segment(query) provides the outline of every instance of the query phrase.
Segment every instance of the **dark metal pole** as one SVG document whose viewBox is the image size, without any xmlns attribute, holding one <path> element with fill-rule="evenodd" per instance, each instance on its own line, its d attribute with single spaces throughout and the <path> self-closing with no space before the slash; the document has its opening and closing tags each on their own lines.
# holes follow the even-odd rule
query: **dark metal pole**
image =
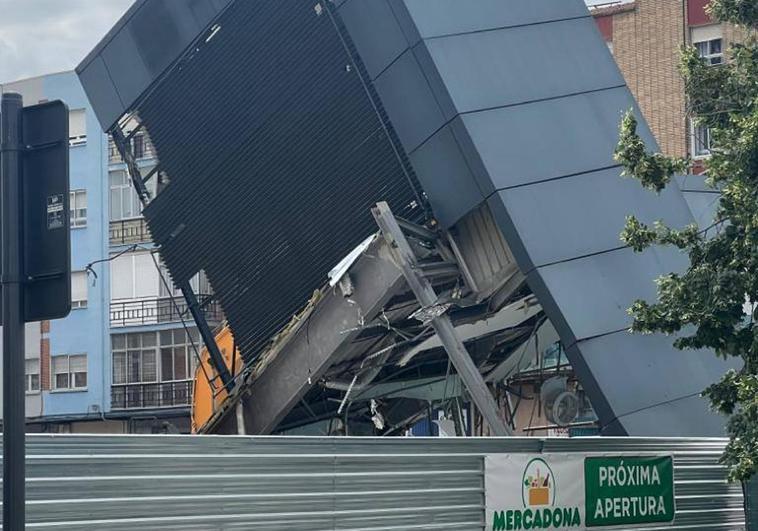
<svg viewBox="0 0 758 531">
<path fill-rule="evenodd" d="M 23 104 L 21 95 L 12 93 L 2 94 L 0 109 L 0 185 L 2 261 L 3 368 L 3 529 L 7 531 L 22 531 L 25 524 L 25 366 L 23 300 L 22 198 L 21 152 L 21 113 Z"/>
<path fill-rule="evenodd" d="M 222 355 L 215 341 L 214 335 L 206 321 L 203 311 L 189 282 L 185 282 L 178 285 L 188 305 L 188 308 L 197 326 L 203 342 L 208 350 L 211 362 L 219 375 L 223 384 L 229 393 L 233 388 L 233 380 Z M 234 353 L 232 353 L 232 359 L 234 359 Z"/>
</svg>

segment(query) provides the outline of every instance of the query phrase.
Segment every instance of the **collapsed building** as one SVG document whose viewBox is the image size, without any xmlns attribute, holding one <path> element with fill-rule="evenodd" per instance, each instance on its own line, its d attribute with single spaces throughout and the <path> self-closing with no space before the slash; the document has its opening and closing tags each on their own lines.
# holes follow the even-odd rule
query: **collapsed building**
<svg viewBox="0 0 758 531">
<path fill-rule="evenodd" d="M 458 433 L 506 434 L 534 428 L 535 411 L 544 428 L 593 426 L 604 435 L 720 435 L 723 422 L 698 394 L 727 369 L 710 351 L 678 352 L 671 337 L 630 335 L 627 308 L 635 298 L 655 298 L 655 277 L 686 266 L 686 257 L 672 249 L 654 248 L 636 255 L 617 237 L 629 212 L 646 222 L 661 219 L 676 227 L 694 223 L 697 200 L 673 185 L 657 197 L 624 177 L 612 156 L 622 113 L 633 108 L 649 149 L 658 147 L 582 0 L 458 2 L 454 0 L 196 1 L 139 0 L 76 70 L 104 128 L 119 146 L 142 202 L 149 229 L 176 286 L 180 288 L 206 345 L 196 384 L 196 430 L 211 433 L 402 434 L 423 419 Z M 210 331 L 188 281 L 200 271 L 207 277 L 228 321 L 225 330 Z M 129 140 L 141 130 L 151 135 L 160 163 L 146 176 L 130 161 Z"/>
</svg>

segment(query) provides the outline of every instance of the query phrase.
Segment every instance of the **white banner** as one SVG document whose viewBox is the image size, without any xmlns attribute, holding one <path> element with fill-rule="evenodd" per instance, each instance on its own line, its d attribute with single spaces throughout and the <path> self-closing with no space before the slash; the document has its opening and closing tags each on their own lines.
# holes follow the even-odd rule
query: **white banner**
<svg viewBox="0 0 758 531">
<path fill-rule="evenodd" d="M 574 454 L 498 454 L 485 456 L 485 492 L 487 529 L 494 531 L 526 530 L 533 529 L 570 530 L 609 527 L 624 528 L 666 524 L 673 521 L 675 512 L 673 484 L 673 462 L 670 456 L 633 456 L 625 455 L 605 456 L 599 455 L 589 456 Z"/>
</svg>

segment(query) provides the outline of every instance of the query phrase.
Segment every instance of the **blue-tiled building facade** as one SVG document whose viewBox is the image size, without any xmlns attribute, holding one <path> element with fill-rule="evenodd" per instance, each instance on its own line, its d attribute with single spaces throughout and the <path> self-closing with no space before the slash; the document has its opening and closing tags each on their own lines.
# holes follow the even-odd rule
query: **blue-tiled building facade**
<svg viewBox="0 0 758 531">
<path fill-rule="evenodd" d="M 66 319 L 27 325 L 26 353 L 27 415 L 30 431 L 70 432 L 187 432 L 196 352 L 201 346 L 182 299 L 177 294 L 154 249 L 141 214 L 141 207 L 118 151 L 101 129 L 74 72 L 64 72 L 0 85 L 0 92 L 21 92 L 26 106 L 45 101 L 62 99 L 70 109 L 70 161 L 72 272 L 72 311 Z M 149 138 L 137 130 L 128 142 L 143 175 L 149 175 L 157 162 Z M 212 326 L 222 320 L 219 308 L 211 301 L 204 308 Z M 193 286 L 202 300 L 210 291 L 205 280 L 196 278 Z M 149 186 L 155 194 L 159 178 L 156 170 Z"/>
</svg>

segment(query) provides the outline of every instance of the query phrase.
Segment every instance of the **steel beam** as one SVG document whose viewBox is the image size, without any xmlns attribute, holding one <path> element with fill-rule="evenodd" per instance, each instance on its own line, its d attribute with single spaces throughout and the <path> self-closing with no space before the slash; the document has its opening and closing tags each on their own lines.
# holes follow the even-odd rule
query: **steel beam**
<svg viewBox="0 0 758 531">
<path fill-rule="evenodd" d="M 441 341 L 459 375 L 463 381 L 472 399 L 495 435 L 500 436 L 512 435 L 511 431 L 500 417 L 495 402 L 480 373 L 478 368 L 474 363 L 457 333 L 449 317 L 444 312 L 430 319 L 431 324 Z M 432 286 L 422 273 L 409 243 L 386 202 L 380 202 L 371 211 L 385 239 L 391 248 L 405 279 L 424 309 L 438 305 L 438 298 Z"/>
<path fill-rule="evenodd" d="M 209 353 L 210 361 L 228 392 L 232 391 L 234 383 L 231 375 L 225 363 L 212 331 L 209 326 L 195 294 L 189 282 L 183 282 L 178 285 L 187 303 L 189 312 L 191 314 L 200 334 L 204 344 Z"/>
</svg>

